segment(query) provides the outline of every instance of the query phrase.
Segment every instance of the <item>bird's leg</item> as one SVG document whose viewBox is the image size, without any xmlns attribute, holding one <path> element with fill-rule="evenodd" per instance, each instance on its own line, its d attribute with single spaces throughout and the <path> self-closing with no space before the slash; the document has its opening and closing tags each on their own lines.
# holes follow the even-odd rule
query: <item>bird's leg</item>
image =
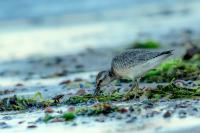
<svg viewBox="0 0 200 133">
<path fill-rule="evenodd" d="M 129 99 L 131 97 L 137 98 L 138 97 L 141 90 L 140 91 L 139 84 L 140 78 L 138 78 L 133 81 L 133 85 L 131 89 L 129 90 L 125 96 L 125 99 Z"/>
<path fill-rule="evenodd" d="M 133 92 L 132 91 L 140 88 L 139 87 L 140 78 L 138 78 L 133 81 L 133 85 L 129 91 L 129 92 Z"/>
</svg>

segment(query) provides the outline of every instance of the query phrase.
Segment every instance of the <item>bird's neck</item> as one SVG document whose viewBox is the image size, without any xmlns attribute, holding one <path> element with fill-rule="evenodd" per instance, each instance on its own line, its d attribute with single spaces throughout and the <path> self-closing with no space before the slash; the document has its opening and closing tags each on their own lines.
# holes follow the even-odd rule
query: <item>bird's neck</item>
<svg viewBox="0 0 200 133">
<path fill-rule="evenodd" d="M 114 72 L 109 70 L 108 72 L 109 76 L 112 80 L 116 79 L 116 77 L 114 73 L 112 73 Z"/>
</svg>

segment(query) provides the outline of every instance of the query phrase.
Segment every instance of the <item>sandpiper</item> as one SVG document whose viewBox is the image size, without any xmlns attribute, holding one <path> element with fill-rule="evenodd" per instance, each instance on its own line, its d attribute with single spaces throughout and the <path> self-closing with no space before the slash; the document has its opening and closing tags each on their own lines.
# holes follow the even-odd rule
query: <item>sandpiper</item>
<svg viewBox="0 0 200 133">
<path fill-rule="evenodd" d="M 127 78 L 133 80 L 133 86 L 130 91 L 131 91 L 135 88 L 138 88 L 139 82 L 141 77 L 148 71 L 154 68 L 159 65 L 162 61 L 171 55 L 173 50 L 158 52 L 148 50 L 140 49 L 130 49 L 116 56 L 112 59 L 111 68 L 108 70 L 103 71 L 99 72 L 96 78 L 96 89 L 94 93 L 95 97 L 97 95 L 99 95 L 100 89 L 102 87 L 106 85 L 107 85 L 114 80 L 119 79 Z"/>
</svg>

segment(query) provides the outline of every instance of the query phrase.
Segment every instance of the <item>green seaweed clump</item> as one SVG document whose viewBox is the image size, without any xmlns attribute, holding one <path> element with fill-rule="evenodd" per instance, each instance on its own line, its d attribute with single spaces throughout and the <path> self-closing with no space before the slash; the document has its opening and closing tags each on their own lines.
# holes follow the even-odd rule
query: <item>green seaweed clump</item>
<svg viewBox="0 0 200 133">
<path fill-rule="evenodd" d="M 77 113 L 79 115 L 96 116 L 94 115 L 104 114 L 104 115 L 114 112 L 118 111 L 118 107 L 116 106 L 110 105 L 112 104 L 104 103 L 99 103 L 101 104 L 96 104 L 90 107 L 79 108 L 81 109 L 77 110 L 76 114 Z"/>
<path fill-rule="evenodd" d="M 74 117 L 76 117 L 74 113 L 70 112 L 66 112 L 68 113 L 64 113 L 61 117 L 62 118 L 66 121 L 72 120 L 76 118 Z"/>
<path fill-rule="evenodd" d="M 111 94 L 113 95 L 102 95 L 94 97 L 92 94 L 89 94 L 81 96 L 74 96 L 69 98 L 65 103 L 70 104 L 74 104 L 85 103 L 89 101 L 90 100 L 95 100 L 93 101 L 98 100 L 100 102 L 115 101 L 117 101 L 121 99 L 122 98 L 122 94 L 116 93 Z"/>
<path fill-rule="evenodd" d="M 43 100 L 41 94 L 37 93 L 31 98 L 20 97 L 15 95 L 13 97 L 5 98 L 1 100 L 0 101 L 0 111 L 8 111 L 19 110 L 23 110 L 35 108 L 44 108 L 51 105 L 54 105 L 54 101 L 52 100 Z M 39 98 L 39 99 L 37 98 L 38 96 Z"/>
<path fill-rule="evenodd" d="M 172 83 L 169 84 L 165 86 L 163 85 L 158 85 L 156 89 L 151 89 L 139 90 L 137 96 L 138 94 L 139 98 L 141 97 L 145 97 L 150 100 L 159 100 L 163 98 L 168 99 L 183 99 L 188 98 L 186 99 L 200 98 L 200 87 L 199 87 L 196 89 L 191 89 L 179 87 L 175 85 Z M 136 95 L 135 94 L 130 92 L 125 96 L 126 100 L 129 100 L 133 98 L 134 96 L 132 94 Z"/>
<path fill-rule="evenodd" d="M 194 80 L 196 80 L 197 79 L 200 72 L 199 64 L 195 62 L 187 62 L 180 59 L 173 59 L 175 60 L 170 60 L 166 62 L 165 62 L 155 69 L 152 70 L 147 73 L 142 79 L 143 81 L 150 82 L 169 82 L 174 79 Z"/>
<path fill-rule="evenodd" d="M 143 41 L 139 41 L 135 42 L 131 45 L 131 48 L 144 48 L 151 49 L 160 48 L 161 46 L 162 45 L 158 42 L 154 40 L 147 40 Z"/>
<path fill-rule="evenodd" d="M 66 112 L 66 113 L 60 115 L 56 115 L 54 116 L 49 114 L 45 114 L 45 118 L 44 116 L 43 121 L 47 123 L 48 122 L 54 119 L 63 119 L 65 121 L 70 121 L 76 118 L 76 117 L 75 113 L 70 112 Z"/>
<path fill-rule="evenodd" d="M 96 116 L 101 114 L 105 115 L 113 112 L 118 112 L 116 111 L 120 112 L 120 111 L 119 107 L 115 106 L 111 104 L 105 103 L 100 103 L 98 104 L 97 104 L 90 106 L 83 107 L 83 106 L 78 109 L 77 108 L 75 112 L 67 112 L 63 114 L 55 115 L 51 115 L 47 113 L 45 115 L 43 119 L 43 121 L 47 123 L 48 122 L 54 119 L 61 119 L 65 121 L 69 121 L 73 120 L 78 116 Z"/>
<path fill-rule="evenodd" d="M 177 87 L 177 86 L 173 84 L 170 84 L 166 86 L 158 86 L 158 88 L 154 90 L 150 90 L 146 95 L 149 99 L 157 99 L 157 100 L 161 98 L 174 99 L 185 99 L 185 98 L 187 99 L 200 98 L 200 87 L 196 89 L 190 89 L 179 87 Z"/>
</svg>

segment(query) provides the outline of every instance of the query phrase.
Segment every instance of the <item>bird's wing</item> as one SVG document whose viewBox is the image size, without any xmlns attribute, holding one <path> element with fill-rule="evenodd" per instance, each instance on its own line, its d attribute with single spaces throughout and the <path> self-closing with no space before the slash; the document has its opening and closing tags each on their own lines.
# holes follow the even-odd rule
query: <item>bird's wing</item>
<svg viewBox="0 0 200 133">
<path fill-rule="evenodd" d="M 146 50 L 140 49 L 131 49 L 133 50 L 128 50 L 124 52 L 119 55 L 114 57 L 112 61 L 111 68 L 112 69 L 120 69 L 129 68 L 139 64 L 144 63 L 144 62 L 159 56 L 165 54 L 171 54 L 172 51 L 171 50 L 169 51 L 158 52 Z"/>
</svg>

